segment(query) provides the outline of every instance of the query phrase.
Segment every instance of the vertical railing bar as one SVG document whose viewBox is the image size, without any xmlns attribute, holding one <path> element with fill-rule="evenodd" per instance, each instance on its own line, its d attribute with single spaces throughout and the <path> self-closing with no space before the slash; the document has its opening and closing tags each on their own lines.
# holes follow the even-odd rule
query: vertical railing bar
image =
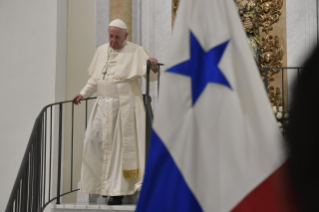
<svg viewBox="0 0 319 212">
<path fill-rule="evenodd" d="M 150 68 L 151 65 L 149 60 L 147 60 L 147 77 L 146 92 L 146 98 L 148 98 L 149 94 L 149 82 Z"/>
<path fill-rule="evenodd" d="M 8 202 L 9 208 L 8 211 L 11 211 L 14 212 L 14 199 L 12 201 Z M 13 201 L 13 202 L 12 201 Z"/>
<path fill-rule="evenodd" d="M 15 202 L 15 212 L 17 212 L 18 198 L 18 189 L 17 192 Z"/>
<path fill-rule="evenodd" d="M 49 168 L 49 183 L 48 187 L 49 185 L 48 196 L 48 200 L 50 200 L 51 190 L 51 170 L 52 154 L 52 127 L 53 129 L 52 122 L 53 124 L 52 117 L 52 112 L 53 108 L 51 104 L 50 113 L 50 153 Z"/>
<path fill-rule="evenodd" d="M 19 193 L 19 198 L 18 211 L 20 212 L 21 210 L 22 196 L 22 177 L 20 180 L 20 184 L 19 188 L 20 186 Z"/>
<path fill-rule="evenodd" d="M 33 154 L 32 158 L 33 162 L 32 164 L 33 168 L 32 177 L 32 204 L 31 211 L 35 209 L 36 205 L 35 207 L 35 198 L 36 200 L 35 191 L 36 193 L 35 189 L 36 185 L 35 183 L 36 173 L 36 159 L 35 161 L 36 157 L 36 135 L 33 137 L 35 137 L 33 147 Z"/>
<path fill-rule="evenodd" d="M 22 175 L 21 184 L 21 195 L 20 193 L 21 197 L 20 210 L 21 212 L 21 208 L 25 208 L 25 194 L 24 196 L 25 192 L 25 182 L 26 168 L 24 168 L 24 174 Z"/>
<path fill-rule="evenodd" d="M 71 143 L 72 141 L 71 148 L 71 192 L 73 189 L 73 156 L 74 140 L 74 104 L 72 101 L 71 105 L 72 103 L 72 120 L 71 135 Z"/>
<path fill-rule="evenodd" d="M 19 196 L 20 200 L 19 207 L 19 211 L 21 211 L 21 207 L 23 200 L 23 177 L 25 176 L 21 176 L 20 187 L 20 191 Z"/>
<path fill-rule="evenodd" d="M 42 201 L 43 185 L 43 169 L 44 165 L 43 161 L 44 153 L 43 149 L 44 145 L 43 146 L 44 136 L 44 112 L 41 118 L 42 119 L 41 122 L 42 123 L 41 126 L 41 130 L 42 134 L 41 132 L 40 143 L 41 144 L 40 151 L 40 179 L 39 184 L 40 182 L 39 199 L 39 207 L 40 209 L 42 205 Z"/>
<path fill-rule="evenodd" d="M 85 108 L 86 108 L 85 111 L 85 129 L 87 129 L 87 117 L 88 107 L 88 103 L 86 98 L 85 103 L 86 101 Z"/>
<path fill-rule="evenodd" d="M 151 124 L 150 118 L 151 118 L 149 114 L 149 106 L 150 102 L 149 95 L 149 85 L 150 73 L 150 69 L 151 65 L 150 60 L 147 60 L 146 80 L 146 90 L 145 105 L 145 109 L 146 113 L 145 118 L 145 148 L 145 161 L 147 160 L 149 145 L 149 131 L 148 129 L 152 123 Z"/>
<path fill-rule="evenodd" d="M 19 211 L 21 199 L 20 197 L 21 187 L 21 181 L 20 179 L 20 184 L 17 195 L 18 195 L 17 198 L 17 211 Z"/>
<path fill-rule="evenodd" d="M 17 208 L 18 206 L 18 211 L 20 212 L 21 200 L 21 180 L 20 178 L 19 184 L 18 197 L 18 201 L 19 199 L 18 203 Z"/>
<path fill-rule="evenodd" d="M 60 197 L 61 179 L 61 167 L 62 145 L 62 111 L 62 103 L 60 103 L 59 106 L 59 145 L 58 150 L 58 176 L 57 181 L 58 179 L 57 186 L 57 199 L 56 204 L 60 204 Z"/>
<path fill-rule="evenodd" d="M 21 177 L 21 184 L 20 199 L 20 206 L 19 211 L 21 211 L 22 205 L 24 201 L 25 201 L 23 197 L 24 191 L 24 186 L 23 182 L 24 180 L 23 179 L 25 178 L 24 174 L 25 176 L 25 172 Z"/>
<path fill-rule="evenodd" d="M 43 139 L 43 124 L 44 124 L 43 120 L 43 116 L 42 114 L 41 121 L 41 136 L 39 141 L 40 145 L 40 159 L 39 163 L 40 163 L 39 169 L 40 167 L 39 174 L 39 190 L 38 205 L 39 209 L 41 207 L 42 199 L 42 178 L 43 162 L 42 164 L 43 156 L 43 147 L 42 143 Z"/>
<path fill-rule="evenodd" d="M 40 201 L 39 199 L 40 195 L 39 196 L 40 190 L 40 181 L 41 155 L 41 136 L 42 128 L 41 123 L 39 120 L 37 128 L 37 132 L 35 142 L 35 181 L 35 196 L 34 207 L 34 211 L 37 211 L 39 207 Z"/>
<path fill-rule="evenodd" d="M 284 76 L 284 70 L 282 67 L 281 72 L 282 70 L 281 76 L 282 80 L 281 78 L 282 87 L 281 85 L 282 89 L 281 88 L 282 92 L 282 112 L 283 110 L 281 121 L 281 125 L 284 126 L 284 122 L 285 106 L 285 86 L 284 81 L 285 83 Z M 285 131 L 285 129 L 283 126 L 283 131 Z"/>
<path fill-rule="evenodd" d="M 41 128 L 39 126 L 38 129 L 38 134 L 36 140 L 36 160 L 35 169 L 36 173 L 35 182 L 34 180 L 36 187 L 35 191 L 36 195 L 36 200 L 35 209 L 37 212 L 39 207 L 40 201 L 39 199 L 40 197 L 41 181 L 40 183 L 41 178 L 40 174 L 41 170 L 41 135 L 39 132 L 42 132 L 42 124 L 41 126 L 40 124 Z"/>
<path fill-rule="evenodd" d="M 33 201 L 32 210 L 36 210 L 37 208 L 37 202 L 36 204 L 37 198 L 37 186 L 38 188 L 37 179 L 38 181 L 37 176 L 37 166 L 38 168 L 37 164 L 38 158 L 37 151 L 38 153 L 38 147 L 37 142 L 38 132 L 36 132 L 34 146 L 34 159 L 33 157 L 34 163 L 33 167 L 34 169 L 33 186 L 34 187 L 33 192 Z"/>
<path fill-rule="evenodd" d="M 23 179 L 22 181 L 23 177 L 24 176 L 21 176 L 20 185 L 20 191 L 19 196 L 20 200 L 19 205 L 19 211 L 21 211 L 21 207 L 23 199 L 22 200 L 23 195 L 22 197 L 23 189 L 23 183 L 22 185 Z"/>
<path fill-rule="evenodd" d="M 19 198 L 19 194 L 18 196 L 19 192 L 19 189 L 17 189 L 16 193 L 17 191 L 16 196 L 16 204 L 15 209 L 16 207 L 15 211 L 18 212 Z"/>
<path fill-rule="evenodd" d="M 41 126 L 41 132 L 40 140 L 37 140 L 37 150 L 38 152 L 36 156 L 35 166 L 39 168 L 36 168 L 35 170 L 36 172 L 35 185 L 39 187 L 35 191 L 37 195 L 36 200 L 36 210 L 38 210 L 41 204 L 42 200 L 41 196 L 42 190 L 42 169 L 42 148 L 43 148 L 41 144 L 42 142 L 43 130 L 42 126 L 44 125 L 42 123 Z M 43 121 L 40 122 L 43 123 Z"/>
<path fill-rule="evenodd" d="M 160 82 L 160 65 L 156 65 L 158 66 L 158 70 L 157 77 L 158 77 L 157 82 L 157 102 L 159 100 L 159 96 Z"/>
<path fill-rule="evenodd" d="M 285 84 L 284 77 L 284 69 L 281 69 L 282 73 L 281 72 L 282 79 L 282 83 L 281 81 L 282 85 L 282 99 L 283 97 L 282 102 L 282 107 L 285 108 L 285 97 L 284 99 L 285 95 L 284 97 L 285 93 L 285 87 L 284 82 Z M 284 112 L 284 109 L 283 110 Z"/>
<path fill-rule="evenodd" d="M 34 177 L 33 172 L 33 163 L 34 145 L 32 145 L 30 153 L 30 172 L 29 189 L 29 193 L 28 208 L 28 212 L 31 212 L 32 207 L 33 193 L 33 175 Z"/>
<path fill-rule="evenodd" d="M 36 136 L 35 134 L 32 148 L 32 176 L 32 195 L 31 210 L 29 211 L 33 211 L 35 207 L 35 186 L 36 188 L 35 181 L 35 168 L 36 170 L 35 166 L 36 152 L 35 144 L 36 142 L 35 138 L 36 140 Z"/>
<path fill-rule="evenodd" d="M 25 199 L 26 203 L 24 207 L 26 212 L 28 211 L 28 207 L 29 195 L 29 183 L 30 175 L 29 177 L 30 167 L 30 151 L 28 154 L 28 161 L 26 167 L 27 165 L 26 172 L 26 177 L 27 179 L 25 180 L 26 186 L 25 197 L 26 195 Z"/>
<path fill-rule="evenodd" d="M 31 172 L 30 167 L 30 161 L 31 159 L 30 154 L 29 152 L 29 157 L 28 166 L 27 171 L 28 169 L 27 176 L 27 180 L 26 178 L 27 186 L 26 184 L 27 188 L 26 193 L 27 197 L 26 200 L 26 204 L 25 209 L 26 207 L 26 212 L 28 211 L 29 201 L 30 197 L 29 193 L 30 189 L 30 170 Z"/>
<path fill-rule="evenodd" d="M 268 94 L 268 69 L 265 69 L 265 85 L 267 96 Z"/>
<path fill-rule="evenodd" d="M 34 193 L 34 206 L 33 211 L 37 211 L 38 207 L 38 179 L 39 181 L 38 176 L 38 160 L 39 162 L 38 151 L 39 146 L 38 143 L 38 137 L 39 135 L 38 130 L 39 130 L 37 126 L 37 131 L 35 141 L 35 158 L 34 163 L 35 161 L 34 167 L 35 171 L 34 175 L 35 173 L 34 180 L 34 188 L 35 186 Z"/>
<path fill-rule="evenodd" d="M 32 207 L 31 211 L 37 210 L 36 209 L 36 186 L 37 188 L 36 179 L 36 173 L 37 165 L 36 167 L 37 152 L 37 148 L 36 141 L 37 137 L 37 133 L 36 131 L 35 140 L 34 138 L 33 153 L 33 188 L 32 195 L 33 193 L 32 198 Z"/>
<path fill-rule="evenodd" d="M 30 211 L 29 208 L 30 202 L 30 198 L 31 182 L 31 153 L 32 149 L 31 147 L 29 154 L 28 169 L 28 184 L 27 197 L 28 195 L 26 209 L 28 211 Z"/>
<path fill-rule="evenodd" d="M 47 108 L 44 113 L 45 114 L 44 117 L 44 177 L 43 192 L 43 206 L 45 203 L 45 196 L 46 180 L 46 150 L 47 152 L 46 147 L 47 137 L 46 139 L 47 133 L 46 134 L 47 130 Z"/>
<path fill-rule="evenodd" d="M 21 178 L 19 184 L 18 196 L 17 211 L 20 212 L 21 200 Z"/>
<path fill-rule="evenodd" d="M 22 194 L 21 192 L 22 198 L 21 207 L 23 210 L 23 211 L 27 211 L 23 209 L 26 209 L 27 207 L 27 202 L 28 186 L 28 169 L 29 165 L 30 164 L 26 163 L 26 167 L 25 168 L 23 177 L 22 182 Z"/>
<path fill-rule="evenodd" d="M 18 212 L 19 198 L 19 194 L 18 196 L 19 192 L 19 189 L 17 189 L 16 193 L 17 191 L 16 196 L 16 198 L 15 211 Z"/>
<path fill-rule="evenodd" d="M 22 205 L 24 204 L 25 199 L 23 198 L 24 196 L 23 195 L 25 191 L 24 190 L 24 186 L 23 182 L 25 177 L 25 171 L 24 173 L 21 177 L 21 184 L 20 199 L 20 207 L 19 211 L 23 210 L 22 209 Z"/>
<path fill-rule="evenodd" d="M 17 206 L 16 211 L 19 212 L 19 195 L 20 191 L 18 187 L 17 194 Z"/>
</svg>

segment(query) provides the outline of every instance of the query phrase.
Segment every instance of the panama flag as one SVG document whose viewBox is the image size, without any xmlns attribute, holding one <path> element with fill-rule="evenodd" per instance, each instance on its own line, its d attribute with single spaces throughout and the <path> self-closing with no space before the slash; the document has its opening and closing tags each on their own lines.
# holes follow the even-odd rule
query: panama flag
<svg viewBox="0 0 319 212">
<path fill-rule="evenodd" d="M 240 212 L 273 212 L 291 211 L 283 194 L 283 176 L 286 158 L 282 136 L 274 116 L 257 67 L 252 55 L 233 0 L 182 0 L 179 7 L 170 44 L 166 64 L 167 69 L 162 76 L 160 95 L 154 122 L 150 147 L 143 184 L 136 211 L 141 212 L 197 212 L 202 211 L 225 212 L 229 211 Z"/>
</svg>

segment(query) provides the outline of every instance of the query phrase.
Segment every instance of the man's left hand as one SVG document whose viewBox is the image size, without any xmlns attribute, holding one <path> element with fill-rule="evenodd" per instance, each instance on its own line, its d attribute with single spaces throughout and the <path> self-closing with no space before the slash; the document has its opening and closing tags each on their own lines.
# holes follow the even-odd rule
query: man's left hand
<svg viewBox="0 0 319 212">
<path fill-rule="evenodd" d="M 155 73 L 159 70 L 157 70 L 157 66 L 158 60 L 155 58 L 150 57 L 149 59 L 151 63 L 151 68 L 154 73 Z"/>
<path fill-rule="evenodd" d="M 150 57 L 149 59 L 151 63 L 151 67 L 153 67 L 157 65 L 158 61 L 156 58 Z"/>
</svg>

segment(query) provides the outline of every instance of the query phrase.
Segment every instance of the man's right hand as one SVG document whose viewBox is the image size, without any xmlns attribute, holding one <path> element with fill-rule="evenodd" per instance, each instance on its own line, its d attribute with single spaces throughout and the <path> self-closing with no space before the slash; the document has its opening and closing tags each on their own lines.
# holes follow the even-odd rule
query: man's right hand
<svg viewBox="0 0 319 212">
<path fill-rule="evenodd" d="M 83 97 L 81 94 L 77 94 L 73 99 L 74 104 L 77 105 L 82 103 L 80 102 Z"/>
</svg>

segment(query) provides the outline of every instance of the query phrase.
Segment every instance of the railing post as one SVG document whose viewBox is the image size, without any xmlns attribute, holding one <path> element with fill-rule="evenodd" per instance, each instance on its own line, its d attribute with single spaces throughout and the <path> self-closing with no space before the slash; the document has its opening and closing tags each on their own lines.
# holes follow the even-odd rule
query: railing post
<svg viewBox="0 0 319 212">
<path fill-rule="evenodd" d="M 146 75 L 147 73 L 146 77 L 147 75 L 146 79 L 147 83 L 146 81 L 146 96 L 148 99 L 149 93 L 149 85 L 150 71 L 151 64 L 150 60 L 147 60 L 147 71 Z"/>
<path fill-rule="evenodd" d="M 284 70 L 282 67 L 282 103 L 283 111 L 285 111 L 285 97 L 284 82 Z"/>
<path fill-rule="evenodd" d="M 61 186 L 61 169 L 62 151 L 62 111 L 62 103 L 60 103 L 59 106 L 59 133 L 58 150 L 58 168 L 57 185 L 57 200 L 56 204 L 60 204 L 60 198 L 61 190 L 60 192 Z"/>
<path fill-rule="evenodd" d="M 52 156 L 52 133 L 53 125 L 52 127 L 53 121 L 53 110 L 52 112 L 53 108 L 51 105 L 50 110 L 50 154 L 49 169 L 49 181 L 48 185 L 49 189 L 48 194 L 48 199 L 50 202 L 51 196 L 51 172 Z"/>
<path fill-rule="evenodd" d="M 34 195 L 34 209 L 36 212 L 39 208 L 40 204 L 40 177 L 41 171 L 40 173 L 41 161 L 41 147 L 42 123 L 42 119 L 39 118 L 38 120 L 37 131 L 35 141 L 35 164 L 35 171 L 34 184 L 35 188 Z"/>
<path fill-rule="evenodd" d="M 86 98 L 85 103 L 85 129 L 87 129 L 88 117 L 88 102 Z"/>
<path fill-rule="evenodd" d="M 159 97 L 160 82 L 160 65 L 162 64 L 157 64 L 157 71 L 158 69 L 157 76 L 157 101 Z"/>
<path fill-rule="evenodd" d="M 72 101 L 71 105 L 72 103 L 72 120 L 71 124 L 72 122 L 71 131 L 71 184 L 70 182 L 71 186 L 71 192 L 73 189 L 73 156 L 74 140 L 74 104 Z"/>
<path fill-rule="evenodd" d="M 151 64 L 150 60 L 147 60 L 147 65 L 146 82 L 146 93 L 145 100 L 144 100 L 146 104 L 145 105 L 145 122 L 146 128 L 145 141 L 145 161 L 146 161 L 148 154 L 150 135 L 150 125 L 152 124 L 150 119 L 149 106 L 150 106 L 149 103 L 149 84 L 150 72 Z"/>
<path fill-rule="evenodd" d="M 21 197 L 22 195 L 21 204 L 22 211 L 26 211 L 27 210 L 28 198 L 29 198 L 28 193 L 28 184 L 29 180 L 28 176 L 29 170 L 29 163 L 27 163 L 25 168 L 24 175 L 22 181 L 22 190 Z"/>
<path fill-rule="evenodd" d="M 268 70 L 266 67 L 265 72 L 265 86 L 267 94 L 268 96 Z"/>
</svg>

